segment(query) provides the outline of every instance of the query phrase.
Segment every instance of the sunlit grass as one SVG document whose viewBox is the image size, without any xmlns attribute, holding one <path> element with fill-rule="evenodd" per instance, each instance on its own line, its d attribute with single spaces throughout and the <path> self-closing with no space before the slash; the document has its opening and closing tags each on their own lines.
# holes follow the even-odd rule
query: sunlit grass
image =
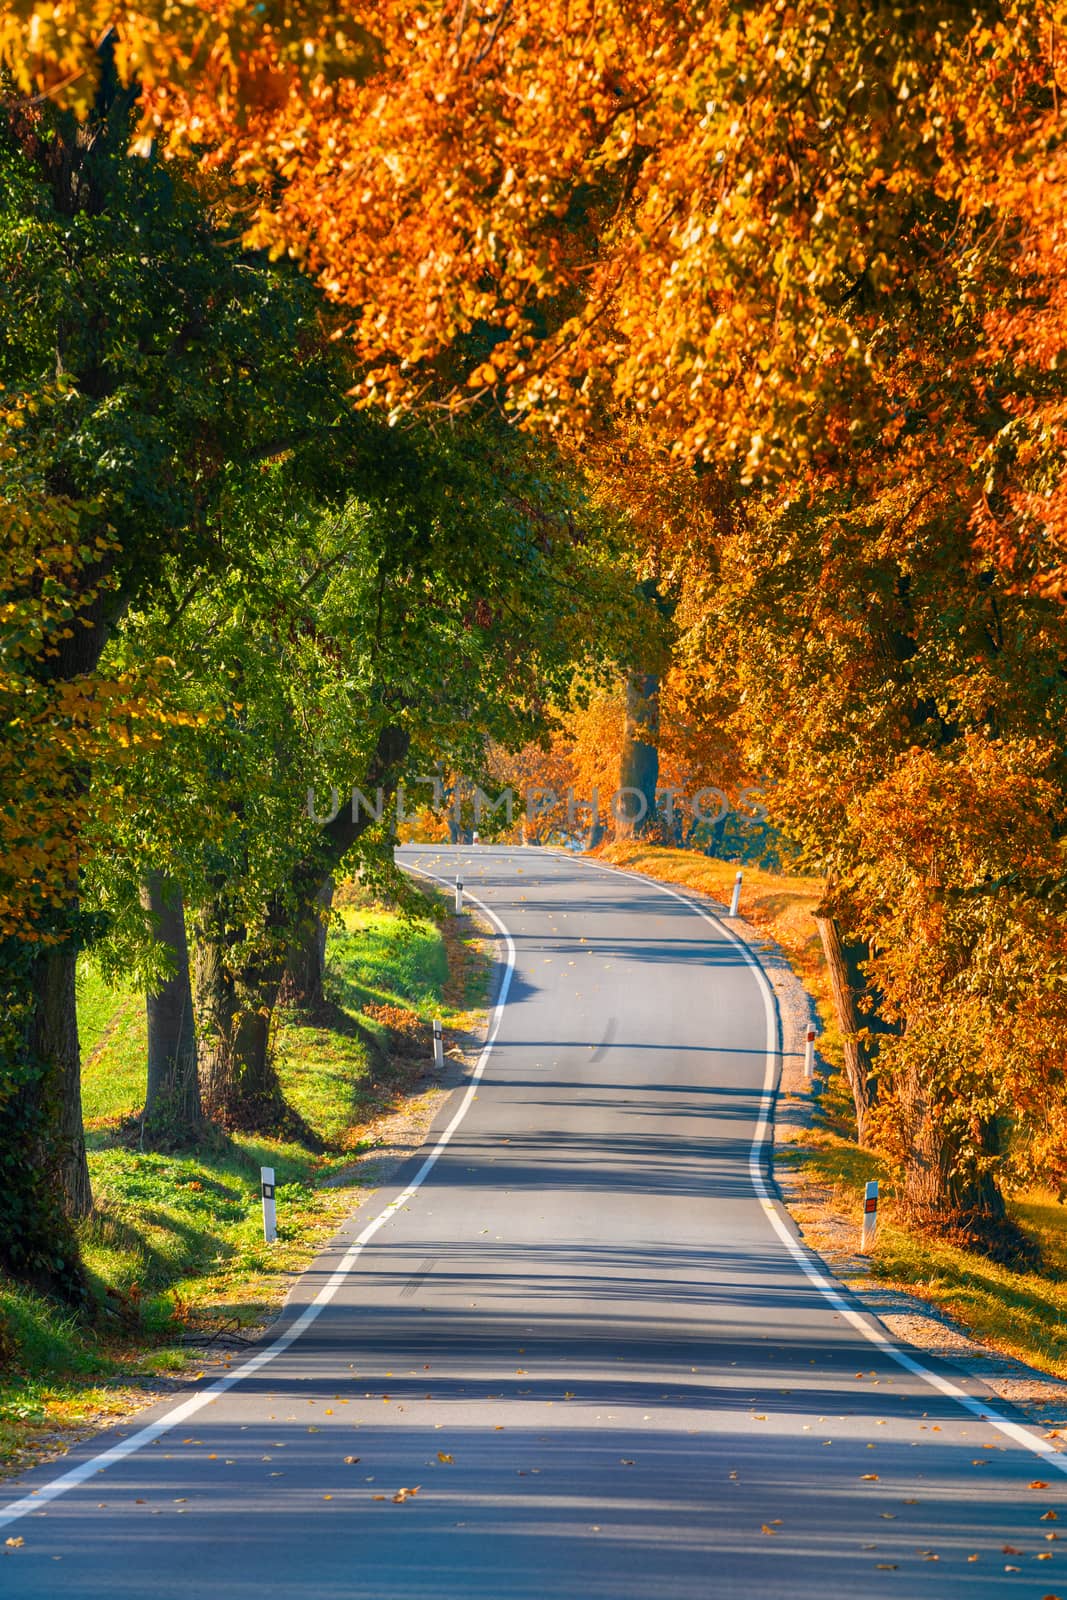
<svg viewBox="0 0 1067 1600">
<path fill-rule="evenodd" d="M 78 1024 L 83 1063 L 82 1086 L 83 1114 L 88 1128 L 132 1116 L 144 1106 L 147 1029 L 144 995 L 127 987 L 117 987 L 107 984 L 90 962 L 80 962 L 77 977 Z"/>
<path fill-rule="evenodd" d="M 195 1357 L 179 1341 L 191 1325 L 260 1322 L 352 1206 L 352 1192 L 321 1184 L 350 1161 L 374 1068 L 382 1066 L 387 1030 L 361 1011 L 366 1004 L 394 1005 L 430 1015 L 450 1015 L 443 997 L 450 969 L 441 928 L 430 919 L 411 925 L 384 909 L 345 908 L 345 927 L 330 931 L 328 989 L 333 1001 L 322 1020 L 283 1015 L 276 1040 L 277 1065 L 284 1095 L 327 1149 L 319 1155 L 292 1141 L 211 1131 L 197 1149 L 172 1154 L 139 1150 L 115 1134 L 143 1105 L 146 1046 L 143 997 L 131 990 L 108 986 L 88 964 L 79 972 L 78 999 L 89 1154 L 96 1209 L 79 1230 L 83 1256 L 100 1308 L 94 1323 L 78 1320 L 32 1292 L 0 1282 L 0 1461 L 49 1437 L 58 1428 L 129 1406 L 131 1378 L 186 1368 Z M 261 1235 L 260 1167 L 275 1168 L 279 1238 L 268 1246 Z"/>
<path fill-rule="evenodd" d="M 343 928 L 332 930 L 329 944 L 327 986 L 342 1005 L 358 1010 L 369 1004 L 389 1004 L 407 1007 L 427 1020 L 440 1013 L 449 971 L 445 946 L 439 927 L 428 919 L 406 924 L 391 913 L 348 906 L 342 910 Z"/>
<path fill-rule="evenodd" d="M 900 1222 L 890 1186 L 880 1197 L 878 1231 L 869 1264 L 878 1281 L 914 1294 L 951 1315 L 979 1341 L 1056 1376 L 1067 1377 L 1067 1210 L 1048 1192 L 1036 1190 L 1008 1199 L 1009 1213 L 1042 1250 L 1041 1271 L 1014 1271 L 974 1252 L 908 1229 Z M 855 1221 L 858 1234 L 863 1186 L 870 1178 L 887 1179 L 879 1159 L 849 1140 L 826 1130 L 815 1130 L 804 1145 L 777 1156 L 831 1189 L 830 1209 Z"/>
</svg>

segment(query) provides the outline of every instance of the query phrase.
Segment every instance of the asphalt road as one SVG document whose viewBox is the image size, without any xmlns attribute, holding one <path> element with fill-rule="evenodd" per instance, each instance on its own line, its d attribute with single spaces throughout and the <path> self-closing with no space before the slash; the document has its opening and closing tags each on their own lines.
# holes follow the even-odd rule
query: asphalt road
<svg viewBox="0 0 1067 1600">
<path fill-rule="evenodd" d="M 781 1212 L 762 1195 L 762 1095 L 777 1072 L 775 1021 L 765 984 L 724 929 L 651 884 L 537 850 L 448 852 L 405 850 L 405 859 L 451 880 L 457 872 L 509 930 L 498 975 L 508 988 L 477 1085 L 452 1097 L 433 1136 L 459 1117 L 436 1162 L 370 1201 L 300 1284 L 273 1339 L 225 1390 L 204 1381 L 175 1420 L 173 1400 L 142 1417 L 100 1472 L 100 1442 L 22 1480 L 22 1514 L 0 1511 L 0 1593 L 4 1600 L 213 1596 L 373 1597 L 377 1600 L 707 1600 L 713 1597 L 1067 1597 L 1067 1510 L 1061 1459 L 1041 1459 L 1024 1445 L 1037 1431 L 1003 1432 L 935 1384 L 983 1395 L 951 1368 L 930 1367 L 936 1383 L 901 1365 L 860 1330 L 877 1328 L 813 1281 Z M 383 1224 L 359 1247 L 359 1230 L 399 1197 Z M 50 1500 L 60 1470 L 83 1478 Z"/>
</svg>

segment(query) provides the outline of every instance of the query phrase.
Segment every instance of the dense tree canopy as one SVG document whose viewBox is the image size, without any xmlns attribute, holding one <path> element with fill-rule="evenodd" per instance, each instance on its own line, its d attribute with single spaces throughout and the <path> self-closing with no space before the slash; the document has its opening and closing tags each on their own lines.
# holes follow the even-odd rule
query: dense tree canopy
<svg viewBox="0 0 1067 1600">
<path fill-rule="evenodd" d="M 344 5 L 78 6 L 21 0 L 0 12 L 5 127 L 0 212 L 5 553 L 0 698 L 13 731 L 0 761 L 19 797 L 0 816 L 11 854 L 0 902 L 18 982 L 42 994 L 85 936 L 85 848 L 112 825 L 92 786 L 107 743 L 143 786 L 124 867 L 131 928 L 140 871 L 184 862 L 187 892 L 220 914 L 232 946 L 255 946 L 256 1005 L 268 1011 L 278 950 L 357 839 L 349 824 L 281 831 L 309 765 L 322 784 L 399 783 L 407 766 L 607 783 L 611 764 L 654 804 L 656 783 L 766 779 L 774 821 L 827 882 L 821 922 L 856 960 L 875 1060 L 860 1128 L 902 1164 L 915 1208 L 1001 1216 L 997 1176 L 1030 1172 L 1062 1136 L 1066 540 L 1063 6 L 1056 1 L 724 5 L 720 0 L 348 0 Z M 202 842 L 136 825 L 156 784 L 245 808 Z M 210 884 L 210 849 L 222 850 L 236 899 L 222 911 Z M 590 691 L 592 669 L 610 656 L 617 685 Z M 547 752 L 555 708 L 578 707 Z M 42 776 L 49 760 L 60 775 L 50 813 Z M 57 950 L 45 960 L 29 950 L 43 929 Z"/>
</svg>

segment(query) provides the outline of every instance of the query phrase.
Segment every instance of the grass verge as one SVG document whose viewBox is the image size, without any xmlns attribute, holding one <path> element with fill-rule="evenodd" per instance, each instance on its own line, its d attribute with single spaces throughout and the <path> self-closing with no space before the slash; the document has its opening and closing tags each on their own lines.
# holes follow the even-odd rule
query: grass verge
<svg viewBox="0 0 1067 1600">
<path fill-rule="evenodd" d="M 129 1126 L 143 1102 L 145 1046 L 143 998 L 105 984 L 89 966 L 79 976 L 78 997 L 87 1139 L 96 1206 L 79 1237 L 100 1310 L 91 1325 L 65 1314 L 49 1301 L 0 1279 L 0 1471 L 18 1469 L 60 1448 L 72 1430 L 130 1410 L 206 1360 L 236 1360 L 243 1339 L 280 1304 L 295 1272 L 305 1267 L 359 1198 L 360 1173 L 348 1177 L 353 1153 L 368 1147 L 367 1125 L 397 1105 L 429 1065 L 429 1020 L 437 1014 L 450 1027 L 470 1027 L 484 998 L 486 964 L 479 945 L 455 919 L 404 922 L 394 911 L 356 899 L 329 934 L 327 1004 L 315 1018 L 281 1012 L 274 1049 L 283 1092 L 326 1148 L 317 1154 L 292 1141 L 211 1131 L 197 1149 L 170 1154 L 131 1149 Z M 279 1239 L 268 1247 L 262 1238 L 258 1169 L 264 1164 L 276 1171 Z M 345 1169 L 345 1187 L 328 1183 Z"/>
<path fill-rule="evenodd" d="M 1009 1198 L 1010 1215 L 1041 1247 L 1043 1266 L 1039 1272 L 1015 1272 L 984 1257 L 908 1229 L 896 1215 L 892 1173 L 851 1138 L 851 1104 L 843 1073 L 841 1041 L 834 1017 L 828 976 L 812 914 L 822 892 L 820 879 L 776 874 L 745 866 L 740 914 L 779 946 L 818 1007 L 822 1028 L 819 1049 L 830 1075 L 815 1114 L 815 1126 L 787 1150 L 776 1150 L 776 1163 L 789 1166 L 803 1182 L 804 1204 L 796 1213 L 809 1244 L 824 1250 L 846 1237 L 856 1249 L 863 1184 L 876 1177 L 880 1182 L 879 1232 L 865 1280 L 910 1293 L 950 1315 L 974 1338 L 1039 1370 L 1067 1379 L 1067 1211 L 1052 1194 L 1036 1189 Z M 599 853 L 607 862 L 729 902 L 737 865 L 688 851 L 628 841 L 607 846 Z"/>
</svg>

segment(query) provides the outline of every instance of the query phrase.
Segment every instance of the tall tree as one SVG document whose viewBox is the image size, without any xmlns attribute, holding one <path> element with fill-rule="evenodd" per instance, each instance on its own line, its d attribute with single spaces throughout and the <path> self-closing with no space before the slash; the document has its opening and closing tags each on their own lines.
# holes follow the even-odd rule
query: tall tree
<svg viewBox="0 0 1067 1600">
<path fill-rule="evenodd" d="M 36 729 L 42 754 L 58 772 L 43 850 L 16 859 L 15 901 L 36 895 L 42 912 L 34 921 L 9 920 L 5 959 L 32 991 L 28 1011 L 4 1064 L 5 1083 L 19 1082 L 18 1093 L 2 1098 L 0 1144 L 15 1149 L 34 1137 L 42 1160 L 16 1170 L 25 1238 L 45 1239 L 52 1224 L 51 1188 L 58 1186 L 74 1215 L 91 1203 L 84 1153 L 67 1129 L 77 1125 L 78 1056 L 72 970 L 86 927 L 78 912 L 80 854 L 92 749 L 75 736 L 103 650 L 128 605 L 162 582 L 165 565 L 174 581 L 187 587 L 199 569 L 241 565 L 242 551 L 225 540 L 225 507 L 258 482 L 264 461 L 286 451 L 291 471 L 314 474 L 333 452 L 360 454 L 371 429 L 352 414 L 321 328 L 319 305 L 301 284 L 236 251 L 210 218 L 206 203 L 173 167 L 127 155 L 133 97 L 121 89 L 107 56 L 88 121 L 54 115 L 47 106 L 7 105 L 0 135 L 0 317 L 18 335 L 0 342 L 5 468 L 23 506 L 38 494 L 76 520 L 76 541 L 61 547 L 58 567 L 11 580 L 2 620 L 20 653 L 23 707 L 16 726 Z M 69 623 L 49 622 L 45 649 L 26 649 L 25 607 L 52 603 L 58 573 Z M 36 1257 L 61 1286 L 79 1292 L 70 1251 L 51 1253 L 35 1244 Z"/>
<path fill-rule="evenodd" d="M 490 739 L 517 744 L 541 727 L 577 664 L 591 665 L 617 635 L 627 593 L 597 535 L 598 517 L 563 463 L 488 419 L 438 437 L 421 429 L 393 435 L 390 470 L 378 498 L 352 498 L 335 510 L 293 500 L 283 468 L 264 476 L 256 499 L 230 513 L 256 531 L 257 550 L 239 574 L 204 579 L 176 623 L 165 606 L 130 615 L 114 650 L 139 659 L 170 650 L 176 702 L 187 714 L 162 757 L 141 764 L 127 782 L 123 850 L 109 854 L 102 891 L 128 903 L 149 862 L 179 872 L 194 918 L 202 1083 L 208 1112 L 235 1125 L 276 1126 L 286 1115 L 270 1057 L 271 1019 L 291 951 L 306 933 L 321 928 L 321 885 L 367 851 L 381 857 L 392 837 L 392 803 L 400 782 L 444 763 L 477 772 Z M 334 488 L 344 487 L 343 472 L 335 465 Z"/>
<path fill-rule="evenodd" d="M 1065 947 L 1062 915 L 1050 894 L 1067 835 L 1065 752 L 1060 730 L 1067 703 L 1067 623 L 1054 600 L 1017 593 L 991 566 L 972 563 L 970 535 L 951 481 L 903 504 L 894 489 L 874 505 L 847 493 L 770 503 L 726 552 L 719 602 L 720 671 L 733 682 L 740 706 L 735 718 L 752 760 L 771 780 L 768 804 L 830 884 L 820 913 L 831 931 L 842 1030 L 850 1042 L 851 1078 L 861 1132 L 900 1161 L 906 1199 L 916 1217 L 945 1227 L 954 1218 L 999 1249 L 1005 1233 L 998 1175 L 1026 1169 L 1032 1140 L 1041 1134 L 1063 1070 L 1059 1039 Z"/>
</svg>

